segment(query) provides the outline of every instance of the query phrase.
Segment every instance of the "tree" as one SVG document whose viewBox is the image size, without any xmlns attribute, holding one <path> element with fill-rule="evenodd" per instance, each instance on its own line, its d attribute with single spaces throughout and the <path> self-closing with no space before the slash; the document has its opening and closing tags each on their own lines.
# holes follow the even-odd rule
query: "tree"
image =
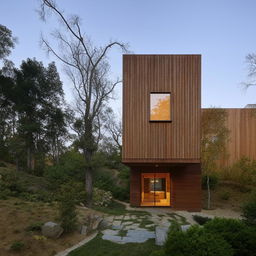
<svg viewBox="0 0 256 256">
<path fill-rule="evenodd" d="M 14 48 L 15 42 L 18 40 L 12 35 L 12 31 L 10 30 L 5 26 L 0 24 L 0 59 L 2 59 L 6 57 L 11 53 L 11 49 Z"/>
<path fill-rule="evenodd" d="M 251 53 L 246 56 L 246 62 L 248 65 L 248 81 L 243 83 L 246 88 L 250 87 L 251 86 L 256 86 L 256 79 L 255 81 L 256 75 L 256 55 L 255 53 Z"/>
<path fill-rule="evenodd" d="M 125 45 L 117 41 L 110 42 L 104 47 L 95 47 L 81 30 L 80 20 L 78 16 L 73 16 L 69 18 L 65 17 L 64 12 L 59 9 L 53 0 L 42 0 L 39 13 L 43 21 L 46 16 L 46 11 L 53 13 L 61 20 L 65 33 L 62 33 L 60 29 L 54 33 L 54 37 L 58 42 L 60 46 L 59 51 L 53 48 L 46 39 L 42 38 L 42 43 L 46 50 L 53 55 L 64 64 L 65 70 L 73 85 L 77 96 L 76 103 L 76 116 L 73 128 L 77 132 L 80 148 L 82 151 L 86 163 L 85 174 L 86 200 L 86 205 L 90 207 L 92 204 L 93 172 L 92 159 L 97 149 L 98 143 L 101 137 L 101 121 L 105 106 L 115 87 L 122 81 L 118 79 L 114 82 L 109 79 L 109 73 L 110 67 L 107 60 L 107 55 L 110 49 L 116 46 L 124 50 L 126 49 Z"/>
<path fill-rule="evenodd" d="M 201 122 L 202 131 L 201 146 L 201 156 L 202 168 L 203 174 L 205 174 L 207 178 L 208 200 L 208 209 L 210 209 L 210 202 L 211 200 L 209 175 L 216 169 L 216 161 L 222 156 L 226 154 L 226 145 L 229 135 L 229 131 L 226 127 L 225 122 L 226 122 L 227 114 L 225 109 L 215 108 L 211 108 L 203 112 Z"/>
</svg>

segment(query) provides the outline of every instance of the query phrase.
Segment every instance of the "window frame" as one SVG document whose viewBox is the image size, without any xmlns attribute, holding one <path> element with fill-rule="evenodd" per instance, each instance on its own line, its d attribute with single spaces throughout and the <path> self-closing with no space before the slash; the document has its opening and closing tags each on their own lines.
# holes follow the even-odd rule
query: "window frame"
<svg viewBox="0 0 256 256">
<path fill-rule="evenodd" d="M 156 122 L 163 122 L 165 123 L 172 122 L 172 107 L 171 92 L 163 91 L 164 92 L 156 91 L 151 91 L 149 94 L 149 107 L 148 105 L 149 113 L 149 122 L 155 123 Z M 151 120 L 151 94 L 169 94 L 170 96 L 170 120 Z"/>
</svg>

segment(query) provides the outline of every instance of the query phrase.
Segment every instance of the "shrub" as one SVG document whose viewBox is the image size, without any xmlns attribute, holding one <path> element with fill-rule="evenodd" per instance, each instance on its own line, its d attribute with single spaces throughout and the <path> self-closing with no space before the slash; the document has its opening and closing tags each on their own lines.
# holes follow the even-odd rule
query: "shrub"
<svg viewBox="0 0 256 256">
<path fill-rule="evenodd" d="M 10 247 L 11 250 L 16 251 L 22 251 L 20 250 L 24 249 L 25 245 L 22 241 L 15 241 L 15 243 L 14 241 Z"/>
<path fill-rule="evenodd" d="M 93 191 L 93 204 L 96 206 L 102 206 L 106 207 L 110 205 L 113 199 L 112 193 L 110 191 L 106 191 L 96 188 L 94 188 Z"/>
<path fill-rule="evenodd" d="M 215 235 L 219 235 L 220 236 L 231 245 L 234 250 L 234 256 L 251 256 L 256 255 L 256 229 L 248 226 L 239 220 L 219 218 L 215 218 L 204 225 L 205 230 Z"/>
<path fill-rule="evenodd" d="M 209 183 L 210 189 L 214 189 L 213 190 L 215 189 L 217 185 L 219 180 L 217 175 L 215 174 L 210 174 L 208 175 L 203 175 L 202 178 L 202 187 L 203 189 L 207 189 L 207 176 L 209 176 Z"/>
<path fill-rule="evenodd" d="M 248 201 L 243 205 L 242 209 L 243 213 L 243 217 L 244 217 L 246 223 L 250 225 L 256 225 L 256 191 L 255 191 L 253 192 L 252 192 L 250 197 Z"/>
<path fill-rule="evenodd" d="M 159 250 L 154 251 L 149 255 L 152 256 L 165 256 L 165 253 L 163 249 L 161 249 Z"/>
<path fill-rule="evenodd" d="M 226 191 L 222 191 L 220 194 L 220 198 L 223 200 L 229 200 L 230 196 L 230 192 Z"/>
<path fill-rule="evenodd" d="M 203 228 L 196 225 L 191 227 L 185 232 L 178 230 L 170 230 L 167 240 L 164 247 L 165 255 L 186 256 L 200 256 L 204 255 L 211 256 L 233 256 L 233 250 L 229 244 L 221 237 L 215 234 L 208 232 Z"/>
<path fill-rule="evenodd" d="M 85 199 L 85 196 L 84 187 L 82 183 L 74 182 L 68 182 L 70 183 L 63 184 L 60 189 L 58 198 L 59 200 L 59 216 L 61 223 L 61 225 L 66 233 L 70 232 L 76 229 L 77 221 L 77 219 L 76 204 L 80 202 Z"/>
<path fill-rule="evenodd" d="M 211 220 L 211 218 L 198 215 L 193 215 L 193 219 L 200 225 L 204 225 L 206 223 Z"/>
<path fill-rule="evenodd" d="M 41 222 L 36 222 L 31 224 L 24 230 L 29 231 L 41 231 L 43 223 Z"/>
</svg>

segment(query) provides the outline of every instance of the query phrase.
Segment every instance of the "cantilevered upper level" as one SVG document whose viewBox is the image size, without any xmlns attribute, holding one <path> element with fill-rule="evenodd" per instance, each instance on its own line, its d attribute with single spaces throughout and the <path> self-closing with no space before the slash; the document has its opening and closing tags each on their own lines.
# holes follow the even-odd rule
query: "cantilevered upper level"
<svg viewBox="0 0 256 256">
<path fill-rule="evenodd" d="M 200 127 L 201 105 L 201 55 L 123 55 L 123 62 L 123 138 L 122 161 L 127 164 L 150 163 L 200 163 Z"/>
</svg>

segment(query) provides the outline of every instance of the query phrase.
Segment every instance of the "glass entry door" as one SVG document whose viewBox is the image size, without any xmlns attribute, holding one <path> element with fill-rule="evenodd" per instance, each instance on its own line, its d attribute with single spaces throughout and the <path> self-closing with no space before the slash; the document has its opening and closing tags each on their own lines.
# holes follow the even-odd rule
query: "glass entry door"
<svg viewBox="0 0 256 256">
<path fill-rule="evenodd" d="M 141 176 L 142 190 L 141 201 L 141 205 L 144 206 L 170 206 L 170 177 L 169 173 L 143 173 Z"/>
</svg>

